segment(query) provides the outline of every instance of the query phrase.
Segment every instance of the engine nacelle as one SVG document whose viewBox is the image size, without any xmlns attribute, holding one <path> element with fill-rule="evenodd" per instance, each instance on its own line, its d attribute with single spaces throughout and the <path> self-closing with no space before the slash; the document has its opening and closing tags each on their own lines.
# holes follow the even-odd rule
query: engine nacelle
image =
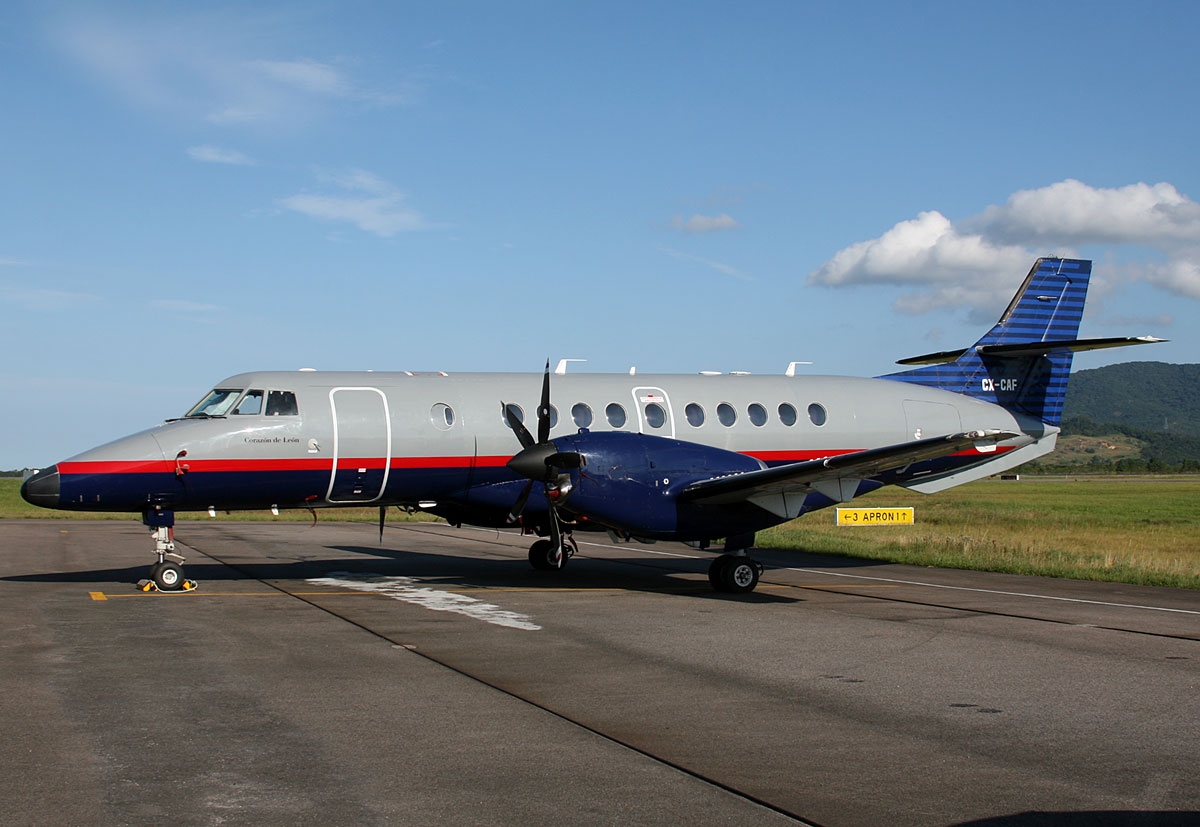
<svg viewBox="0 0 1200 827">
<path fill-rule="evenodd" d="M 677 493 L 693 481 L 757 470 L 764 467 L 760 461 L 738 453 L 688 442 L 637 433 L 581 431 L 577 434 L 553 439 L 557 451 L 577 453 L 581 458 L 580 467 L 567 470 L 570 475 L 570 489 L 556 502 L 562 509 L 588 521 L 648 538 L 669 539 L 706 539 L 728 532 L 729 509 L 681 504 L 677 501 Z M 717 527 L 718 510 L 725 522 Z"/>
</svg>

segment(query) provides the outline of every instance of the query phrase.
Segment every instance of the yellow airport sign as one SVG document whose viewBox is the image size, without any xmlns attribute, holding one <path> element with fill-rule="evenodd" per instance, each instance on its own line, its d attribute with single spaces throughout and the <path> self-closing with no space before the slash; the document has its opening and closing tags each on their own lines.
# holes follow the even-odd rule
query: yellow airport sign
<svg viewBox="0 0 1200 827">
<path fill-rule="evenodd" d="M 846 508 L 840 507 L 836 509 L 837 515 L 837 526 L 913 525 L 914 521 L 914 507 L 873 508 Z"/>
</svg>

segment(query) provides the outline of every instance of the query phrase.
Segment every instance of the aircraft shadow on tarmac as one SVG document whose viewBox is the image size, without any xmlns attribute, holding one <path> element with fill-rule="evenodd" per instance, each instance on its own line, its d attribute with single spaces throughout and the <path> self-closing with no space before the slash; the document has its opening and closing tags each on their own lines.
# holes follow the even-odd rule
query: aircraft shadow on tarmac
<svg viewBox="0 0 1200 827">
<path fill-rule="evenodd" d="M 621 559 L 576 557 L 560 572 L 534 571 L 524 559 L 501 559 L 447 555 L 364 546 L 328 546 L 329 550 L 352 554 L 324 559 L 267 559 L 262 562 L 221 562 L 191 556 L 186 565 L 187 577 L 198 582 L 202 590 L 206 584 L 250 580 L 303 580 L 329 576 L 332 571 L 386 577 L 410 577 L 426 586 L 526 589 L 530 590 L 605 589 L 674 594 L 682 596 L 753 603 L 800 603 L 800 598 L 760 591 L 745 595 L 732 595 L 714 592 L 706 580 L 677 578 L 678 570 L 667 570 L 639 558 Z M 85 583 L 114 589 L 133 585 L 147 576 L 147 566 L 140 565 L 123 568 L 37 573 L 0 577 L 2 582 Z M 706 571 L 707 559 L 697 564 L 694 572 L 702 575 Z"/>
</svg>

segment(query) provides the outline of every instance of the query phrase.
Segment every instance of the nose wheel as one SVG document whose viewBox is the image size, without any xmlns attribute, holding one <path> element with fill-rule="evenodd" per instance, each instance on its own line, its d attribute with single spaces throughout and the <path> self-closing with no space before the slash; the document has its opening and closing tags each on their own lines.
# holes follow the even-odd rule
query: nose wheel
<svg viewBox="0 0 1200 827">
<path fill-rule="evenodd" d="M 171 511 L 158 510 L 148 511 L 143 514 L 143 521 L 150 529 L 155 542 L 155 553 L 157 560 L 149 568 L 149 579 L 138 580 L 138 588 L 143 591 L 161 591 L 165 592 L 188 591 L 196 589 L 198 583 L 185 577 L 183 566 L 185 558 L 176 552 L 173 535 L 174 515 Z"/>
<path fill-rule="evenodd" d="M 195 582 L 185 579 L 183 565 L 172 560 L 165 560 L 151 565 L 150 570 L 150 582 L 155 590 L 162 591 L 192 590 L 196 588 Z M 150 587 L 143 590 L 150 591 Z"/>
</svg>

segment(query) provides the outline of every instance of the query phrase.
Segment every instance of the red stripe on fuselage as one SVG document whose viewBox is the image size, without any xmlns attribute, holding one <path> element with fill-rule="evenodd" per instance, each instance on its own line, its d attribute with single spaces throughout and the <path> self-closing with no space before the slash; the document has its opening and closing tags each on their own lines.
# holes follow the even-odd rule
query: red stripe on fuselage
<svg viewBox="0 0 1200 827">
<path fill-rule="evenodd" d="M 174 472 L 174 462 L 163 460 L 136 460 L 134 461 L 88 461 L 58 462 L 57 467 L 61 476 L 74 475 L 133 474 Z"/>
<path fill-rule="evenodd" d="M 323 458 L 263 459 L 195 459 L 181 458 L 180 465 L 190 473 L 320 471 L 332 471 L 333 459 Z M 60 475 L 87 475 L 176 473 L 175 460 L 130 460 L 126 461 L 71 461 L 57 463 Z M 507 456 L 445 456 L 441 457 L 394 457 L 389 464 L 391 470 L 447 469 L 462 468 L 501 468 L 512 458 Z M 770 464 L 794 463 L 854 453 L 859 449 L 754 451 L 745 454 Z M 383 458 L 343 458 L 336 460 L 339 468 L 357 467 L 381 470 L 385 464 Z M 997 446 L 995 451 L 984 452 L 972 447 L 951 455 L 957 457 L 973 456 L 986 457 L 1014 451 L 1014 446 Z"/>
<path fill-rule="evenodd" d="M 266 459 L 180 459 L 179 466 L 190 472 L 268 472 L 293 471 L 330 471 L 334 460 L 325 458 Z M 57 465 L 60 475 L 93 475 L 118 474 L 175 473 L 176 466 L 175 460 L 133 460 L 129 461 L 79 461 L 61 462 Z M 447 457 L 395 457 L 390 462 L 390 469 L 452 468 L 477 467 L 501 467 L 511 458 L 506 456 L 488 457 L 451 456 Z M 383 458 L 342 457 L 337 460 L 338 468 L 356 467 L 382 469 L 385 463 Z"/>
</svg>

